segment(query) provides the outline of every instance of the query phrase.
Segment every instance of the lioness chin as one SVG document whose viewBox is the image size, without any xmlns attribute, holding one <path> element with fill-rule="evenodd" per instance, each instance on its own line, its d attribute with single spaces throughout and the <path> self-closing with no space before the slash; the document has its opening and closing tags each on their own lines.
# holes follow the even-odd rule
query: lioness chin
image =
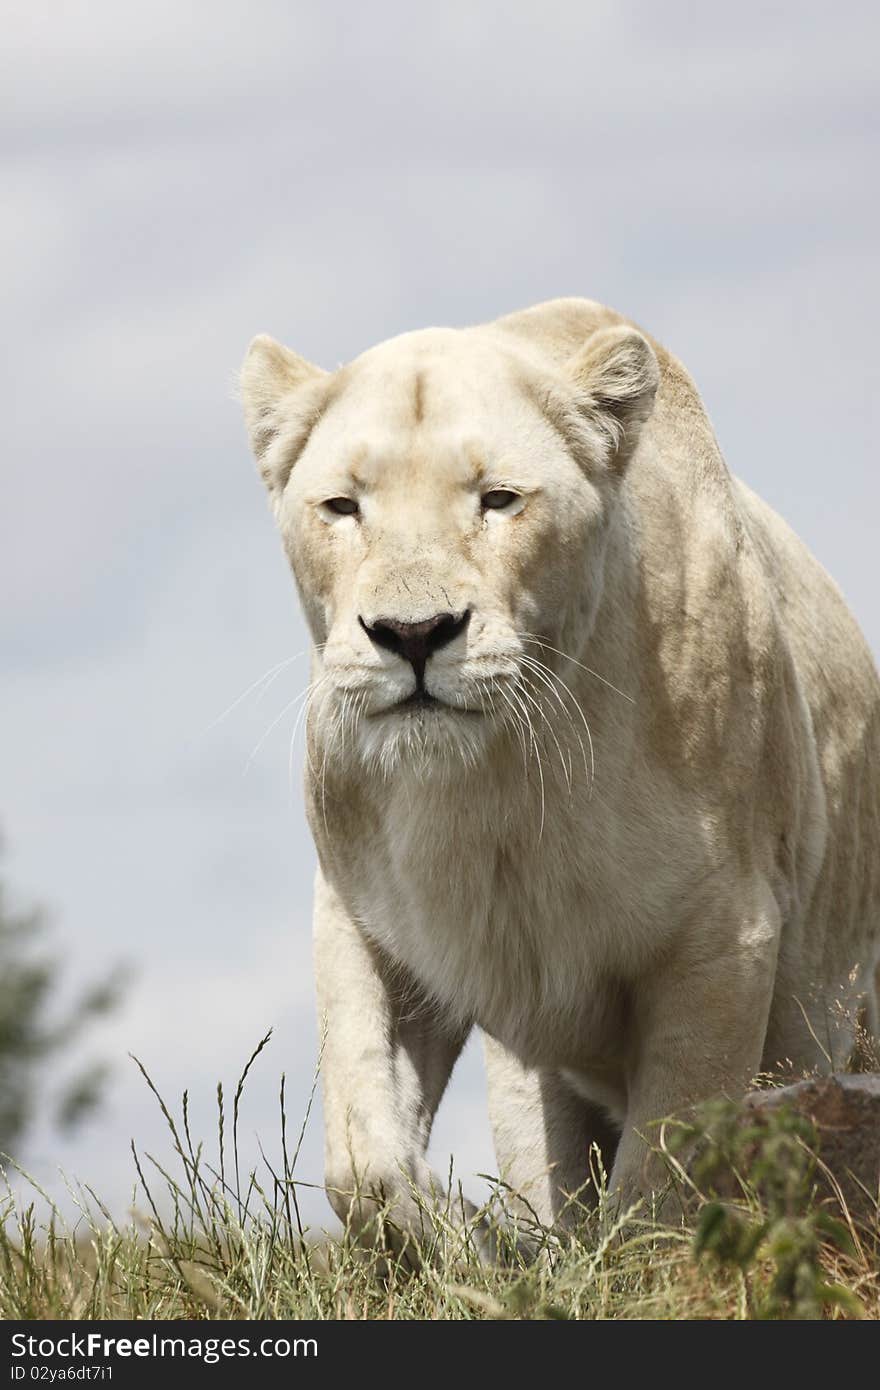
<svg viewBox="0 0 880 1390">
<path fill-rule="evenodd" d="M 758 1073 L 823 1071 L 847 1062 L 860 1010 L 876 1033 L 880 915 L 880 682 L 866 645 L 833 582 L 782 521 L 727 470 L 695 386 L 677 359 L 619 315 L 587 300 L 557 300 L 472 329 L 415 331 L 374 348 L 335 373 L 323 372 L 265 336 L 253 340 L 242 371 L 242 395 L 250 438 L 295 576 L 315 648 L 307 724 L 307 805 L 320 865 L 315 892 L 315 954 L 320 1013 L 327 1022 L 323 1066 L 327 1191 L 338 1215 L 362 1223 L 384 1202 L 398 1232 L 421 1222 L 417 1192 L 440 1193 L 425 1158 L 433 1118 L 458 1054 L 475 1024 L 483 1031 L 499 1173 L 545 1223 L 567 1219 L 571 1192 L 589 1199 L 589 1147 L 595 1142 L 622 1201 L 649 1195 L 663 1180 L 646 1140 L 653 1122 L 714 1094 L 739 1094 Z"/>
</svg>

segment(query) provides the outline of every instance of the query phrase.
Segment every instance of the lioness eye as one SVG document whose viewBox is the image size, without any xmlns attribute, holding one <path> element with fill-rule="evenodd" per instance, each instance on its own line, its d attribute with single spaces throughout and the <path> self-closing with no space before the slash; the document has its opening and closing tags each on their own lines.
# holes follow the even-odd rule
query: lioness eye
<svg viewBox="0 0 880 1390">
<path fill-rule="evenodd" d="M 481 506 L 485 509 L 501 510 L 512 504 L 519 497 L 515 491 L 500 489 L 493 489 L 482 495 L 481 500 Z"/>
<path fill-rule="evenodd" d="M 359 509 L 357 502 L 353 499 L 345 497 L 335 497 L 325 501 L 325 506 L 333 512 L 342 515 L 353 515 L 358 513 Z"/>
</svg>

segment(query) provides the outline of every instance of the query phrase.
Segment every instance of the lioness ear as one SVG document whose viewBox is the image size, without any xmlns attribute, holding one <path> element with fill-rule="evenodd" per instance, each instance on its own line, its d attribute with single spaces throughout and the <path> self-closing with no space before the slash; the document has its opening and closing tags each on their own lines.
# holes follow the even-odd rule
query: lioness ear
<svg viewBox="0 0 880 1390">
<path fill-rule="evenodd" d="M 636 447 L 642 426 L 651 414 L 660 378 L 658 362 L 652 347 L 639 331 L 623 326 L 603 329 L 591 336 L 580 351 L 566 365 L 566 373 L 584 395 L 582 406 L 610 445 L 615 468 L 623 468 Z"/>
<path fill-rule="evenodd" d="M 240 375 L 240 393 L 251 449 L 271 494 L 283 490 L 295 461 L 320 415 L 330 374 L 313 365 L 266 335 L 257 335 L 250 344 Z M 284 444 L 280 455 L 272 446 L 277 443 Z"/>
</svg>

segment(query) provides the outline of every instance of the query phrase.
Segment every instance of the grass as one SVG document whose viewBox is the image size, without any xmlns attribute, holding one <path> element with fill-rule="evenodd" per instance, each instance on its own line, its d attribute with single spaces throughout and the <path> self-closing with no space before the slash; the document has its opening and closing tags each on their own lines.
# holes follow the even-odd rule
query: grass
<svg viewBox="0 0 880 1390">
<path fill-rule="evenodd" d="M 377 1219 L 375 1241 L 367 1248 L 347 1231 L 334 1238 L 304 1229 L 299 1214 L 295 1170 L 308 1112 L 295 1140 L 288 1132 L 284 1080 L 280 1092 L 280 1160 L 274 1167 L 264 1155 L 261 1170 L 241 1174 L 238 1147 L 239 1106 L 249 1070 L 269 1038 L 251 1056 L 233 1096 L 231 1115 L 219 1086 L 217 1140 L 213 1158 L 191 1137 L 187 1094 L 176 1116 L 141 1068 L 168 1125 L 172 1153 L 165 1163 L 132 1150 L 138 1209 L 127 1225 L 119 1225 L 89 1188 L 81 1192 L 81 1218 L 71 1229 L 49 1197 L 29 1178 L 50 1214 L 38 1220 L 36 1204 L 7 1194 L 0 1216 L 0 1315 L 5 1319 L 661 1319 L 880 1318 L 880 1228 L 876 1208 L 857 1220 L 827 1193 L 833 1179 L 815 1158 L 809 1125 L 782 1110 L 760 1129 L 742 1127 L 735 1107 L 717 1104 L 704 1110 L 695 1125 L 663 1132 L 661 1147 L 683 1210 L 679 1225 L 661 1225 L 637 1207 L 620 1214 L 606 1195 L 601 1172 L 599 1209 L 580 1208 L 578 1236 L 562 1238 L 533 1221 L 514 1218 L 504 1186 L 497 1182 L 481 1214 L 494 1228 L 505 1259 L 491 1268 L 480 1262 L 473 1241 L 450 1220 L 450 1205 L 425 1211 L 424 1233 L 416 1248 L 395 1255 L 382 1237 L 389 1225 Z M 536 1257 L 525 1259 L 514 1231 L 528 1237 Z M 699 1158 L 685 1167 L 678 1156 L 696 1142 Z"/>
</svg>

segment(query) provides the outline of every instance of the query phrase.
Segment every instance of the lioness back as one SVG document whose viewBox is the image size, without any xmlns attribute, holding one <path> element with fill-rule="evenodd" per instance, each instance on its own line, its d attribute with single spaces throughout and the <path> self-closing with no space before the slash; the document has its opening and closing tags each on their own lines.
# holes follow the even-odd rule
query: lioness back
<svg viewBox="0 0 880 1390">
<path fill-rule="evenodd" d="M 790 528 L 766 503 L 740 481 L 736 485 L 750 532 L 769 579 L 775 605 L 809 709 L 824 792 L 826 831 L 824 853 L 801 941 L 785 943 L 789 954 L 798 949 L 817 974 L 837 978 L 859 958 L 869 973 L 880 914 L 880 692 L 875 664 L 862 634 L 836 584 Z M 876 989 L 868 995 L 869 1026 L 877 1033 Z"/>
<path fill-rule="evenodd" d="M 659 547 L 673 567 L 667 548 L 689 508 L 684 500 L 708 492 L 715 515 L 706 530 L 715 554 L 715 573 L 736 565 L 736 553 L 751 547 L 766 585 L 755 586 L 753 571 L 746 586 L 751 604 L 768 607 L 764 619 L 789 656 L 810 719 L 803 736 L 814 742 L 823 795 L 809 818 L 814 822 L 801 849 L 807 861 L 805 883 L 813 882 L 782 956 L 799 955 L 798 973 L 806 967 L 840 978 L 856 955 L 861 956 L 860 976 L 872 971 L 880 925 L 880 682 L 871 652 L 837 585 L 786 523 L 743 482 L 729 475 L 696 388 L 682 365 L 651 338 L 659 362 L 660 381 L 654 415 L 644 429 L 640 451 L 652 478 L 647 482 L 635 458 L 628 480 L 655 508 L 658 471 L 668 485 L 675 518 L 661 505 L 665 523 Z M 564 362 L 586 336 L 606 326 L 631 322 L 592 301 L 564 298 L 498 320 L 498 329 L 519 336 L 554 362 Z M 650 451 L 653 431 L 660 433 L 665 468 Z M 642 536 L 650 541 L 657 533 L 646 527 Z"/>
</svg>

